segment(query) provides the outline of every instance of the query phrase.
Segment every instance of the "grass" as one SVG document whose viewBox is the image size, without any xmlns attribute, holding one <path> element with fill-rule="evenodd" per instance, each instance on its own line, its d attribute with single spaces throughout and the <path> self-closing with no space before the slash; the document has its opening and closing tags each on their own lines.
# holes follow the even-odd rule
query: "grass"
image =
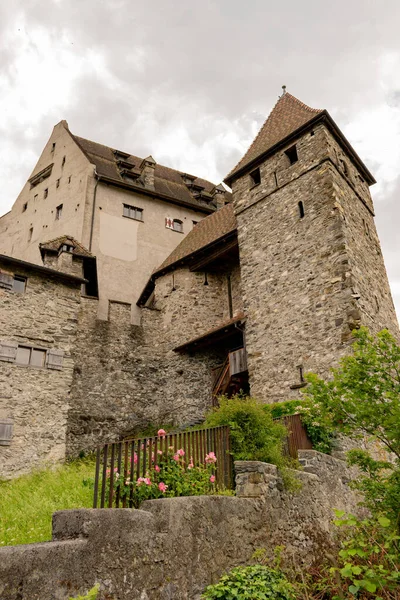
<svg viewBox="0 0 400 600">
<path fill-rule="evenodd" d="M 93 499 L 93 493 L 92 486 L 83 482 L 94 477 L 95 464 L 93 459 L 84 459 L 59 466 L 55 468 L 40 471 L 9 481 L 0 482 L 0 546 L 32 543 L 51 540 L 51 523 L 53 511 L 76 508 L 91 508 Z"/>
</svg>

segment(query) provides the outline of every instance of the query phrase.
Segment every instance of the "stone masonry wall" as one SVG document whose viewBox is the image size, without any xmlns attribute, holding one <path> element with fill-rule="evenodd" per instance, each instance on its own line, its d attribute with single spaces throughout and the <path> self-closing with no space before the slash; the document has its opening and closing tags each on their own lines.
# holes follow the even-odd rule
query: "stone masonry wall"
<svg viewBox="0 0 400 600">
<path fill-rule="evenodd" d="M 80 284 L 60 280 L 59 278 L 25 270 L 22 266 L 14 267 L 0 263 L 0 272 L 27 277 L 26 293 L 18 293 L 0 288 L 0 342 L 15 342 L 24 346 L 49 350 L 53 349 L 65 351 L 61 370 L 23 366 L 0 360 L 0 419 L 10 419 L 13 424 L 13 434 L 10 445 L 0 445 L 0 478 L 6 478 L 28 472 L 46 462 L 53 462 L 65 458 L 65 437 L 70 385 L 72 381 L 73 363 L 71 352 L 75 337 L 80 298 Z"/>
<path fill-rule="evenodd" d="M 356 499 L 347 484 L 351 474 L 343 462 L 308 450 L 302 457 L 306 469 L 301 474 L 302 490 L 294 495 L 285 491 L 273 465 L 254 462 L 236 463 L 238 497 L 209 496 L 174 498 L 143 502 L 141 510 L 119 509 L 102 509 L 63 511 L 53 515 L 53 542 L 0 548 L 0 597 L 4 600 L 62 600 L 87 592 L 96 582 L 100 584 L 99 600 L 197 600 L 206 586 L 217 581 L 224 571 L 238 565 L 251 563 L 254 551 L 264 547 L 272 556 L 275 546 L 283 543 L 298 563 L 307 565 L 329 551 L 332 541 L 330 533 L 334 507 L 354 511 Z"/>
<path fill-rule="evenodd" d="M 291 165 L 283 149 L 260 165 L 261 184 L 251 187 L 248 174 L 233 183 L 233 196 L 237 219 L 244 308 L 247 318 L 246 335 L 251 393 L 264 401 L 271 402 L 297 396 L 301 385 L 300 368 L 315 371 L 324 377 L 347 350 L 352 340 L 351 331 L 362 323 L 371 326 L 374 331 L 387 326 L 396 334 L 398 327 L 372 215 L 373 207 L 367 184 L 324 126 L 319 124 L 314 130 L 305 134 L 296 142 L 298 161 Z M 304 218 L 300 216 L 299 202 L 303 202 Z"/>
</svg>

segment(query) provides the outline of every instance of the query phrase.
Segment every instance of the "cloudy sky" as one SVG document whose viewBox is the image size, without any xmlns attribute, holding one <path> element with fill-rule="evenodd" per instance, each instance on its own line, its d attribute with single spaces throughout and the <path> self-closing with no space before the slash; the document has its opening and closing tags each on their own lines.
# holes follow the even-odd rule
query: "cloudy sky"
<svg viewBox="0 0 400 600">
<path fill-rule="evenodd" d="M 377 224 L 397 309 L 400 316 L 400 242 L 398 230 L 400 211 L 400 7 L 398 0 L 335 0 L 334 4 L 312 0 L 277 2 L 266 0 L 201 0 L 140 0 L 16 0 L 0 3 L 0 172 L 1 179 L 0 214 L 8 211 L 29 174 L 55 123 L 66 118 L 73 133 L 141 156 L 152 154 L 158 162 L 220 182 L 246 149 L 280 94 L 282 85 L 313 108 L 327 108 L 379 182 L 372 188 Z"/>
</svg>

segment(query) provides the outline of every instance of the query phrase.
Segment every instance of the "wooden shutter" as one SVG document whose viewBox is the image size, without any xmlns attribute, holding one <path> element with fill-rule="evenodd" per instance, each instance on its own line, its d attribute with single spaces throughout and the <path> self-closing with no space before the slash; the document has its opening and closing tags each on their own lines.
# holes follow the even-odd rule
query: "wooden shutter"
<svg viewBox="0 0 400 600">
<path fill-rule="evenodd" d="M 46 364 L 47 368 L 51 369 L 60 370 L 62 369 L 63 362 L 64 352 L 63 350 L 53 349 L 49 349 L 47 355 L 47 359 Z"/>
<path fill-rule="evenodd" d="M 8 362 L 14 362 L 16 357 L 18 346 L 17 342 L 0 341 L 0 360 Z"/>
<path fill-rule="evenodd" d="M 0 419 L 0 446 L 6 446 L 10 445 L 12 437 L 13 423 L 11 420 L 7 419 Z"/>
<path fill-rule="evenodd" d="M 13 285 L 13 277 L 10 275 L 6 273 L 0 272 L 0 288 L 4 288 L 8 290 L 12 289 Z"/>
</svg>

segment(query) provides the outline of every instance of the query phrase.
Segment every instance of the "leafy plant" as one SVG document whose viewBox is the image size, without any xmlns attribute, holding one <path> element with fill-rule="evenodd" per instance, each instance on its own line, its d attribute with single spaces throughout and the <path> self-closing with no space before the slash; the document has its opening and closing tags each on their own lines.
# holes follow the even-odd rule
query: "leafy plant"
<svg viewBox="0 0 400 600">
<path fill-rule="evenodd" d="M 101 585 L 97 584 L 90 590 L 89 590 L 87 594 L 83 596 L 79 595 L 79 596 L 74 598 L 70 597 L 69 600 L 97 600 L 99 590 Z"/>
<path fill-rule="evenodd" d="M 113 480 L 114 499 L 118 493 L 121 500 L 126 499 L 130 505 L 138 508 L 144 500 L 166 497 L 189 496 L 209 494 L 215 494 L 217 491 L 215 482 L 216 478 L 214 473 L 217 458 L 212 451 L 204 457 L 204 464 L 195 466 L 191 457 L 188 461 L 183 449 L 179 449 L 175 452 L 171 446 L 166 454 L 159 449 L 156 457 L 153 453 L 151 465 L 144 476 L 133 480 L 114 469 Z M 107 495 L 110 488 L 110 472 L 107 471 Z"/>
<path fill-rule="evenodd" d="M 265 405 L 263 410 L 271 411 L 272 417 L 275 419 L 288 415 L 299 414 L 302 422 L 313 445 L 314 449 L 320 452 L 330 454 L 334 444 L 336 432 L 330 421 L 325 419 L 319 404 L 304 398 L 300 400 L 294 400 Z"/>
<path fill-rule="evenodd" d="M 228 425 L 230 428 L 232 453 L 234 460 L 255 460 L 272 463 L 278 466 L 287 466 L 287 460 L 283 454 L 283 444 L 287 434 L 286 427 L 274 421 L 270 413 L 265 411 L 262 404 L 253 398 L 238 395 L 231 398 L 223 396 L 219 397 L 219 406 L 211 411 L 206 417 L 205 424 L 209 427 Z"/>
<path fill-rule="evenodd" d="M 262 565 L 254 565 L 245 567 L 237 567 L 233 569 L 227 574 L 222 576 L 220 580 L 217 584 L 208 586 L 204 592 L 201 598 L 211 600 L 217 599 L 230 600 L 265 600 L 269 599 L 280 600 L 295 600 L 294 592 L 294 588 L 288 581 L 283 573 L 278 570 Z"/>
</svg>

